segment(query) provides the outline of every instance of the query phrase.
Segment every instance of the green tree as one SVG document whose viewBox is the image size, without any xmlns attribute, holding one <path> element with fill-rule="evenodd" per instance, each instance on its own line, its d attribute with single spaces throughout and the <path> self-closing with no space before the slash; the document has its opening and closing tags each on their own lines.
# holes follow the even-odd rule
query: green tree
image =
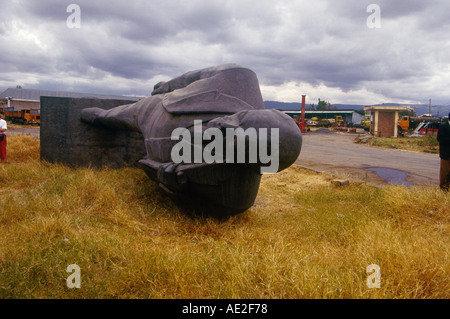
<svg viewBox="0 0 450 319">
<path fill-rule="evenodd" d="M 317 106 L 316 110 L 321 111 L 323 111 L 328 110 L 329 104 L 328 102 L 324 101 L 319 101 L 318 105 Z"/>
</svg>

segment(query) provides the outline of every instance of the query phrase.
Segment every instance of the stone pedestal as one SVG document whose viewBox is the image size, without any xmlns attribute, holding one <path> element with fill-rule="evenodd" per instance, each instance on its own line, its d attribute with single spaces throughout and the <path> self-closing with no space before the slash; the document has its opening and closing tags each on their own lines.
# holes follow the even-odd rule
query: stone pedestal
<svg viewBox="0 0 450 319">
<path fill-rule="evenodd" d="M 137 132 L 119 131 L 87 124 L 80 121 L 80 113 L 82 109 L 90 107 L 98 107 L 104 109 L 109 109 L 121 105 L 135 103 L 135 100 L 121 100 L 78 98 L 41 97 L 40 104 L 41 108 L 40 149 L 41 160 L 53 163 L 60 163 L 75 167 L 89 167 L 100 168 L 104 166 L 115 168 L 127 166 L 136 166 L 138 160 L 146 157 L 143 135 Z"/>
</svg>

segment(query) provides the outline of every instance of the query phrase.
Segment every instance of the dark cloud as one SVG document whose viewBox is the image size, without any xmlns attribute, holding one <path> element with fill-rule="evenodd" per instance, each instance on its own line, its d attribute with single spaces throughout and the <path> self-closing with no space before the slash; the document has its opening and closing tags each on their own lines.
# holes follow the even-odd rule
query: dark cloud
<svg viewBox="0 0 450 319">
<path fill-rule="evenodd" d="M 375 94 L 386 94 L 386 98 L 413 100 L 422 96 L 436 94 L 442 101 L 450 99 L 447 94 L 436 90 L 440 83 L 449 80 L 450 48 L 447 40 L 450 24 L 447 18 L 450 6 L 446 1 L 376 1 L 381 10 L 381 29 L 368 28 L 367 19 L 371 13 L 366 8 L 374 1 L 335 1 L 325 0 L 313 1 L 207 1 L 201 0 L 179 1 L 172 0 L 160 1 L 76 1 L 44 0 L 40 1 L 17 1 L 4 3 L 0 12 L 0 43 L 3 49 L 0 65 L 4 85 L 15 86 L 14 77 L 30 86 L 38 87 L 51 86 L 79 91 L 96 89 L 98 93 L 149 94 L 152 80 L 173 77 L 190 70 L 230 62 L 240 63 L 256 71 L 262 86 L 280 87 L 290 82 L 305 83 L 315 86 L 322 84 L 331 89 L 340 89 L 343 93 L 364 89 Z M 67 6 L 72 3 L 79 4 L 81 11 L 81 29 L 69 29 L 65 23 L 68 17 Z"/>
</svg>

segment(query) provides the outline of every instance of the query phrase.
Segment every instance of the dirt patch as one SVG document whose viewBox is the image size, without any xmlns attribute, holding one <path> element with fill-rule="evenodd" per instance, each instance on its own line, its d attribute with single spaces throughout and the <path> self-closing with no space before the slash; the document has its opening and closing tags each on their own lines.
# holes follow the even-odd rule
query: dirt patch
<svg viewBox="0 0 450 319">
<path fill-rule="evenodd" d="M 320 129 L 313 130 L 307 133 L 308 134 L 335 134 L 337 133 L 326 128 L 318 128 Z"/>
</svg>

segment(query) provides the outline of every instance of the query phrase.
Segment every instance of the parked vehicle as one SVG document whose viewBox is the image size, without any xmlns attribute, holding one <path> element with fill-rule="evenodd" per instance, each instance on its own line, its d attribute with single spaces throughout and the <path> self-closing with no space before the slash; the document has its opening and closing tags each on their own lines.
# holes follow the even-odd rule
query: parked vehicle
<svg viewBox="0 0 450 319">
<path fill-rule="evenodd" d="M 36 124 L 40 125 L 40 109 L 24 109 L 16 111 L 13 108 L 9 108 L 4 111 L 5 120 L 10 121 L 13 123 L 26 124 Z"/>
<path fill-rule="evenodd" d="M 318 122 L 318 126 L 324 127 L 328 127 L 334 124 L 335 123 L 335 119 L 319 119 Z"/>
<path fill-rule="evenodd" d="M 398 131 L 400 134 L 404 134 L 405 132 L 409 132 L 411 133 L 419 124 L 423 119 L 422 117 L 418 117 L 402 116 L 398 121 L 397 126 L 398 124 Z M 426 120 L 435 121 L 439 121 L 439 119 L 431 118 Z"/>
<path fill-rule="evenodd" d="M 361 124 L 362 128 L 364 128 L 367 132 L 370 128 L 371 122 L 371 116 L 369 115 L 365 115 L 364 119 L 362 121 L 361 119 Z"/>
<path fill-rule="evenodd" d="M 414 131 L 414 135 L 419 136 L 433 135 L 437 135 L 441 122 L 439 121 L 422 121 Z"/>
<path fill-rule="evenodd" d="M 345 127 L 346 125 L 346 123 L 341 115 L 337 115 L 335 118 L 335 121 L 334 126 L 341 127 Z"/>
<path fill-rule="evenodd" d="M 310 126 L 318 126 L 318 122 L 311 119 L 307 119 L 306 122 L 307 125 Z"/>
</svg>

